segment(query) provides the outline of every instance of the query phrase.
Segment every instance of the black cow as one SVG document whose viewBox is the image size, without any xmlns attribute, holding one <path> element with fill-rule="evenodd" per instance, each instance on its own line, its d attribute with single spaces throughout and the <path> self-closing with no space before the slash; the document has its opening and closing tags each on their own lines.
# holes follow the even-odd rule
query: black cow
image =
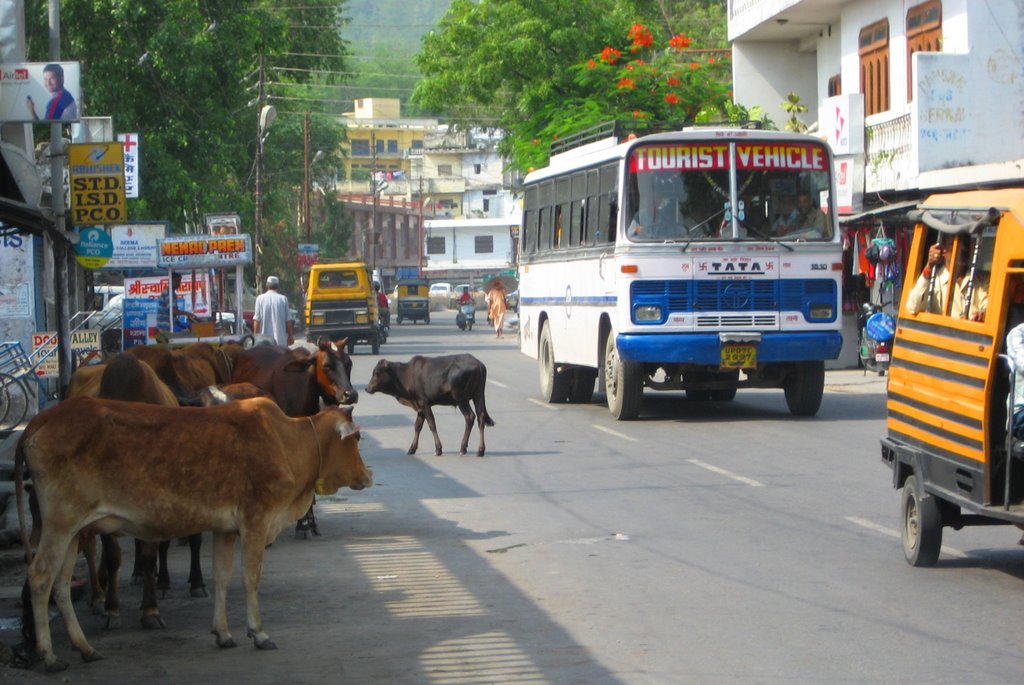
<svg viewBox="0 0 1024 685">
<path fill-rule="evenodd" d="M 414 438 L 407 454 L 413 454 L 417 451 L 420 433 L 425 418 L 433 434 L 436 455 L 442 455 L 442 446 L 438 435 L 432 410 L 432 405 L 457 406 L 465 418 L 466 424 L 459 454 L 466 454 L 474 417 L 478 420 L 480 437 L 477 456 L 482 457 L 485 453 L 484 427 L 496 425 L 488 414 L 485 404 L 486 366 L 476 358 L 468 354 L 435 357 L 414 356 L 408 363 L 393 362 L 383 359 L 378 362 L 366 387 L 368 393 L 382 392 L 394 397 L 402 404 L 412 408 L 417 412 Z M 471 399 L 476 411 L 476 417 L 470 407 Z"/>
</svg>

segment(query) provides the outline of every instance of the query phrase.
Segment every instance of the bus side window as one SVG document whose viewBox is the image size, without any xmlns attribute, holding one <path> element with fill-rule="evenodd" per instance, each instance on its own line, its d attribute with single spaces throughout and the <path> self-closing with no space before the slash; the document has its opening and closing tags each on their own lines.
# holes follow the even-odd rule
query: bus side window
<svg viewBox="0 0 1024 685">
<path fill-rule="evenodd" d="M 617 229 L 619 208 L 617 204 L 618 188 L 618 168 L 616 164 L 604 165 L 600 170 L 600 187 L 601 197 L 599 209 L 600 214 L 599 229 L 604 235 L 597 237 L 596 243 L 615 243 L 617 236 Z"/>
</svg>

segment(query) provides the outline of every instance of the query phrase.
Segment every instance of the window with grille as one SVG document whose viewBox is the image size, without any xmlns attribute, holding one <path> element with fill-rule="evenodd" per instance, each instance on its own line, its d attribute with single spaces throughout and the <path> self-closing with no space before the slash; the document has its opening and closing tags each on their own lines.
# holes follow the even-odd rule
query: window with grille
<svg viewBox="0 0 1024 685">
<path fill-rule="evenodd" d="M 861 87 L 865 100 L 865 114 L 870 115 L 890 110 L 889 44 L 889 28 L 887 19 L 863 28 L 859 35 L 859 48 Z"/>
<path fill-rule="evenodd" d="M 438 255 L 445 254 L 445 239 L 442 235 L 441 237 L 427 237 L 427 255 Z"/>
<path fill-rule="evenodd" d="M 452 176 L 452 165 L 448 164 L 439 164 L 437 167 L 437 172 L 438 176 L 447 177 Z"/>
<path fill-rule="evenodd" d="M 912 55 L 916 52 L 941 52 L 942 27 L 941 18 L 941 2 L 937 0 L 932 0 L 911 8 L 908 12 L 906 23 L 907 45 L 907 84 L 908 102 L 913 100 L 914 83 L 912 77 Z"/>
<path fill-rule="evenodd" d="M 474 250 L 476 254 L 492 254 L 494 250 L 493 236 L 490 235 L 474 236 Z"/>
</svg>

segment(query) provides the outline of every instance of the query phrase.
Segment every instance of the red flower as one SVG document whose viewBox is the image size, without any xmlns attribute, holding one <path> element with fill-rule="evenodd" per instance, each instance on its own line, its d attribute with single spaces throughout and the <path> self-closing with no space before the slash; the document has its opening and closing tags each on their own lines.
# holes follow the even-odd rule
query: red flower
<svg viewBox="0 0 1024 685">
<path fill-rule="evenodd" d="M 690 68 L 694 70 L 699 68 L 700 66 L 698 63 L 694 62 L 693 61 L 690 65 Z"/>
<path fill-rule="evenodd" d="M 713 64 L 715 63 L 715 59 L 713 57 L 709 57 L 707 61 L 708 64 Z"/>
<path fill-rule="evenodd" d="M 635 89 L 636 85 L 634 81 L 627 77 L 622 77 L 618 82 L 618 88 L 623 89 Z"/>
<path fill-rule="evenodd" d="M 669 45 L 676 50 L 681 51 L 687 48 L 691 45 L 691 39 L 683 34 L 675 34 L 669 41 Z"/>
<path fill-rule="evenodd" d="M 606 47 L 601 52 L 599 56 L 600 59 L 608 64 L 614 64 L 617 59 L 621 56 L 621 52 L 611 47 Z"/>
<path fill-rule="evenodd" d="M 539 140 L 536 138 L 532 139 L 532 145 L 537 145 L 539 144 Z"/>
<path fill-rule="evenodd" d="M 679 100 L 678 95 L 674 93 L 669 93 L 664 96 L 664 100 L 671 105 L 676 105 Z"/>
<path fill-rule="evenodd" d="M 594 69 L 597 65 L 595 60 L 591 58 L 591 59 L 588 60 L 587 64 L 587 68 L 590 69 Z"/>
<path fill-rule="evenodd" d="M 681 81 L 678 77 L 672 76 L 667 77 L 667 86 L 677 86 L 681 85 Z"/>
<path fill-rule="evenodd" d="M 636 51 L 642 48 L 653 46 L 653 36 L 645 25 L 637 23 L 630 28 L 627 36 L 632 42 L 631 51 Z"/>
</svg>

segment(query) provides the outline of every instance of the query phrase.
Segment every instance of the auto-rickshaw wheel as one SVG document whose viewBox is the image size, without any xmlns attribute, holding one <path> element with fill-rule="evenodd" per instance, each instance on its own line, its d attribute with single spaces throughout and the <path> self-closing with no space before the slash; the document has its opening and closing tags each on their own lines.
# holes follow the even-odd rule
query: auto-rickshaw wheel
<svg viewBox="0 0 1024 685">
<path fill-rule="evenodd" d="M 901 537 L 906 560 L 913 567 L 926 567 L 935 565 L 940 553 L 942 537 L 942 517 L 935 497 L 926 493 L 919 487 L 916 476 L 910 476 L 905 481 L 901 496 L 902 530 Z"/>
</svg>

